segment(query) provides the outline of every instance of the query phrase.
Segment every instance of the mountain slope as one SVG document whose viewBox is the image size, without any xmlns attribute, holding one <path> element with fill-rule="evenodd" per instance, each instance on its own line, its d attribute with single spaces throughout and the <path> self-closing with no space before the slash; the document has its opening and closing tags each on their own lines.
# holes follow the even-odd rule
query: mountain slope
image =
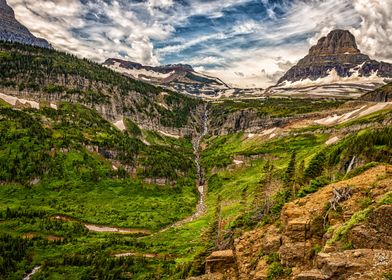
<svg viewBox="0 0 392 280">
<path fill-rule="evenodd" d="M 366 101 L 381 102 L 392 102 L 392 83 L 390 83 L 386 85 L 368 93 L 367 93 L 361 97 L 361 99 Z"/>
<path fill-rule="evenodd" d="M 187 65 L 179 64 L 160 66 L 155 67 L 142 65 L 137 63 L 112 58 L 105 61 L 104 65 L 113 70 L 136 79 L 163 86 L 174 90 L 180 92 L 197 95 L 204 95 L 212 97 L 218 96 L 228 89 L 230 89 L 229 86 L 219 79 L 214 77 L 207 76 L 196 72 L 191 66 Z"/>
<path fill-rule="evenodd" d="M 386 83 L 386 81 L 392 79 L 392 64 L 376 61 L 371 59 L 366 55 L 361 53 L 356 44 L 355 38 L 349 31 L 343 30 L 335 30 L 330 32 L 327 36 L 320 39 L 317 44 L 309 49 L 309 54 L 302 59 L 282 76 L 275 87 L 270 88 L 270 93 L 302 94 L 327 95 L 346 96 L 358 97 L 361 93 L 372 90 Z"/>
<path fill-rule="evenodd" d="M 28 29 L 16 20 L 14 12 L 12 8 L 7 4 L 6 0 L 0 0 L 0 40 L 16 42 L 45 48 L 52 48 L 50 44 L 44 39 L 35 37 Z"/>
<path fill-rule="evenodd" d="M 143 128 L 157 131 L 161 130 L 178 135 L 189 135 L 193 133 L 199 117 L 199 110 L 203 108 L 201 100 L 170 91 L 139 81 L 126 77 L 98 64 L 85 60 L 78 59 L 73 56 L 52 50 L 10 43 L 0 43 L 0 90 L 5 94 L 38 102 L 50 102 L 54 103 L 64 101 L 81 103 L 96 110 L 106 119 L 112 122 L 121 120 L 126 116 Z"/>
</svg>

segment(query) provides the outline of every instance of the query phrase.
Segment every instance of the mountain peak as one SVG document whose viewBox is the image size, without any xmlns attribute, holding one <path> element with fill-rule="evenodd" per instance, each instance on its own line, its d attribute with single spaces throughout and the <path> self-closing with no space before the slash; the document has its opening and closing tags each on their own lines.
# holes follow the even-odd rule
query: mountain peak
<svg viewBox="0 0 392 280">
<path fill-rule="evenodd" d="M 310 55 L 327 55 L 348 54 L 360 54 L 360 51 L 357 46 L 355 38 L 353 34 L 347 30 L 342 30 L 338 29 L 330 32 L 326 37 L 322 37 L 315 46 L 312 47 L 309 52 Z"/>
<path fill-rule="evenodd" d="M 372 77 L 376 80 L 378 85 L 379 80 L 392 78 L 392 64 L 376 61 L 371 59 L 366 55 L 361 53 L 357 46 L 355 36 L 347 30 L 338 30 L 331 31 L 327 36 L 321 38 L 316 45 L 311 47 L 307 56 L 303 58 L 294 66 L 278 81 L 278 85 L 289 86 L 301 86 L 309 85 L 313 85 L 316 80 L 318 84 L 322 83 L 324 78 L 330 77 L 334 82 L 339 83 L 344 78 L 346 82 L 353 82 L 354 78 L 356 83 L 360 83 L 362 79 Z M 324 81 L 331 84 L 331 79 L 328 79 Z M 333 74 L 336 77 L 331 77 Z"/>
</svg>

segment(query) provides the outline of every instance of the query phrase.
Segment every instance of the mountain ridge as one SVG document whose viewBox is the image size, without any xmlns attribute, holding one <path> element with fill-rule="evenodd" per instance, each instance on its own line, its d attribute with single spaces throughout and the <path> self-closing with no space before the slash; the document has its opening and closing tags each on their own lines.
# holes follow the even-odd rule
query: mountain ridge
<svg viewBox="0 0 392 280">
<path fill-rule="evenodd" d="M 15 42 L 51 49 L 52 47 L 48 42 L 48 41 L 42 38 L 38 38 L 33 35 L 26 27 L 16 20 L 14 10 L 7 4 L 6 0 L 0 0 L 0 40 L 7 41 Z"/>
<path fill-rule="evenodd" d="M 203 95 L 212 97 L 216 96 L 220 96 L 221 93 L 230 89 L 228 85 L 220 79 L 196 72 L 191 65 L 183 64 L 171 64 L 159 66 L 146 66 L 139 63 L 113 58 L 109 58 L 102 64 L 105 66 L 115 71 L 132 78 L 158 85 L 167 87 L 176 91 L 194 95 Z"/>
</svg>

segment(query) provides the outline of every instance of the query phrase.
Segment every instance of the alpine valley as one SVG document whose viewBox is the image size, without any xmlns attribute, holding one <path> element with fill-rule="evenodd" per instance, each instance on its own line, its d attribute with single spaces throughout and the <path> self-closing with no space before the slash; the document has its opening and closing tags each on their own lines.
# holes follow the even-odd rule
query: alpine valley
<svg viewBox="0 0 392 280">
<path fill-rule="evenodd" d="M 309 53 L 281 77 L 276 84 L 264 90 L 234 88 L 221 79 L 195 70 L 193 66 L 180 63 L 157 66 L 149 66 L 117 58 L 109 58 L 102 64 L 57 50 L 45 40 L 36 37 L 15 18 L 13 9 L 4 0 L 0 0 L 0 146 L 0 279 L 140 279 L 239 280 L 285 279 L 306 280 L 333 279 L 392 279 L 392 64 L 376 61 L 360 51 L 353 34 L 346 30 L 335 29 L 310 49 Z"/>
</svg>

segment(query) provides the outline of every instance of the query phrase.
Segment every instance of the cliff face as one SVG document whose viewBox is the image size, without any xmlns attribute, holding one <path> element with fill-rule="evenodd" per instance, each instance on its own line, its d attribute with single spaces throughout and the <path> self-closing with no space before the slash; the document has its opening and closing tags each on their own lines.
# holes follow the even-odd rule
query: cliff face
<svg viewBox="0 0 392 280">
<path fill-rule="evenodd" d="M 52 48 L 50 44 L 44 39 L 38 38 L 33 35 L 28 29 L 16 20 L 14 12 L 12 8 L 7 4 L 6 0 L 0 0 L 0 40 L 16 42 L 45 48 Z"/>
<path fill-rule="evenodd" d="M 392 65 L 388 63 L 380 62 L 371 59 L 366 55 L 361 53 L 357 46 L 354 36 L 349 31 L 343 30 L 334 30 L 325 37 L 321 38 L 315 46 L 311 47 L 307 56 L 302 59 L 283 76 L 278 82 L 278 84 L 285 82 L 294 82 L 307 79 L 314 80 L 328 76 L 331 70 L 336 70 L 338 76 L 343 77 L 349 77 L 356 73 L 360 76 L 367 77 L 375 73 L 380 77 L 392 78 Z"/>
<path fill-rule="evenodd" d="M 391 102 L 392 100 L 392 83 L 391 83 L 368 93 L 362 96 L 361 99 L 365 101 L 380 102 Z"/>
</svg>

